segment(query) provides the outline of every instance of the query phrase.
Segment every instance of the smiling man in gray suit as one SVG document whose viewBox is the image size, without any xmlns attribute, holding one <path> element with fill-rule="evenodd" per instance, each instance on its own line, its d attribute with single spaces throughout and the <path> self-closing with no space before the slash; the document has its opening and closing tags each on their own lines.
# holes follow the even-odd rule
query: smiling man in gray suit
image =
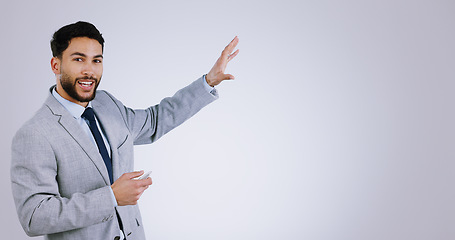
<svg viewBox="0 0 455 240">
<path fill-rule="evenodd" d="M 30 236 L 45 235 L 45 239 L 135 239 L 145 239 L 143 226 L 137 202 L 141 195 L 152 183 L 151 178 L 136 180 L 143 172 L 133 172 L 133 145 L 152 143 L 199 111 L 203 107 L 215 100 L 219 96 L 213 87 L 224 80 L 233 79 L 232 75 L 224 73 L 227 63 L 237 55 L 238 51 L 233 52 L 238 42 L 237 37 L 226 47 L 210 72 L 179 91 L 172 97 L 165 98 L 159 104 L 143 110 L 134 110 L 125 106 L 106 91 L 97 91 L 103 71 L 103 53 L 104 39 L 94 25 L 86 22 L 78 22 L 63 27 L 54 33 L 51 43 L 52 52 L 51 67 L 56 77 L 56 84 L 50 88 L 49 95 L 41 109 L 18 131 L 13 140 L 12 152 L 11 178 L 13 194 L 20 222 L 26 233 Z"/>
</svg>

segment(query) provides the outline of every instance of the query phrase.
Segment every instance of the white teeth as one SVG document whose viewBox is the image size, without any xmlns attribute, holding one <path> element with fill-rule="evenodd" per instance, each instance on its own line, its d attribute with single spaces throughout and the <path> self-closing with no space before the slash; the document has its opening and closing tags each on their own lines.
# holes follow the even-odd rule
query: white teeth
<svg viewBox="0 0 455 240">
<path fill-rule="evenodd" d="M 79 82 L 83 85 L 91 86 L 93 83 L 94 82 Z"/>
</svg>

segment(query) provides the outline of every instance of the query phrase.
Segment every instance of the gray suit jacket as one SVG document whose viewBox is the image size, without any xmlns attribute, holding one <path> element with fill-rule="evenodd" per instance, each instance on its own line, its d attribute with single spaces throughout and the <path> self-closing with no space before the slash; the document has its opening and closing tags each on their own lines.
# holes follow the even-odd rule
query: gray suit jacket
<svg viewBox="0 0 455 240">
<path fill-rule="evenodd" d="M 30 236 L 46 235 L 46 239 L 97 239 L 112 239 L 119 234 L 119 227 L 111 194 L 108 173 L 102 158 L 96 147 L 71 114 L 50 94 L 43 106 L 17 133 L 13 139 L 11 173 L 12 190 L 20 222 L 26 233 Z M 133 145 L 151 143 L 192 116 L 205 106 L 217 98 L 217 94 L 213 95 L 206 91 L 201 78 L 179 91 L 173 97 L 165 98 L 157 105 L 144 110 L 133 110 L 125 106 L 106 91 L 98 91 L 92 105 L 96 115 L 110 144 L 114 180 L 123 174 L 134 170 Z M 138 205 L 115 207 L 123 223 L 124 231 L 127 239 L 141 240 L 145 238 L 141 217 Z"/>
</svg>

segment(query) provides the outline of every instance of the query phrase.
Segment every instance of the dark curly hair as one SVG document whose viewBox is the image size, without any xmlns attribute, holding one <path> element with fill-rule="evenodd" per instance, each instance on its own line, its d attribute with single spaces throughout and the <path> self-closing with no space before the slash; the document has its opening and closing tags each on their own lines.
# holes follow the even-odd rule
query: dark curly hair
<svg viewBox="0 0 455 240">
<path fill-rule="evenodd" d="M 50 42 L 52 53 L 54 57 L 62 58 L 63 51 L 67 49 L 71 40 L 72 39 L 78 37 L 87 37 L 91 39 L 97 40 L 101 45 L 104 51 L 104 39 L 101 34 L 96 27 L 92 24 L 87 22 L 80 21 L 75 23 L 67 25 L 61 28 L 53 34 L 52 40 Z"/>
</svg>

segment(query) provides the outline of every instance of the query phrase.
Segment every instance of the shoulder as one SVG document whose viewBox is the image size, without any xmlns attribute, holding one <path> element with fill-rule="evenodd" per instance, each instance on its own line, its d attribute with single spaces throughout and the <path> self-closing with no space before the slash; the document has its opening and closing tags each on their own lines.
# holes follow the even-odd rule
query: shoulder
<svg viewBox="0 0 455 240">
<path fill-rule="evenodd" d="M 97 90 L 96 92 L 96 96 L 94 100 L 92 101 L 102 101 L 100 102 L 107 101 L 112 101 L 112 99 L 115 99 L 112 94 L 105 90 Z"/>
<path fill-rule="evenodd" d="M 92 105 L 95 109 L 95 107 L 99 108 L 100 107 L 106 111 L 112 113 L 116 112 L 120 112 L 123 115 L 126 108 L 121 101 L 116 98 L 110 93 L 104 90 L 97 90 L 95 99 L 92 101 Z"/>
<path fill-rule="evenodd" d="M 97 90 L 95 99 L 91 102 L 97 104 L 104 104 L 102 105 L 108 104 L 123 105 L 119 100 L 112 95 L 112 94 L 105 90 Z"/>
<path fill-rule="evenodd" d="M 47 136 L 46 132 L 49 132 L 49 128 L 52 128 L 52 123 L 58 121 L 58 116 L 55 116 L 47 105 L 43 105 L 37 112 L 18 129 L 13 139 L 13 142 L 19 139 L 23 140 L 24 139 L 30 139 L 36 136 Z"/>
</svg>

